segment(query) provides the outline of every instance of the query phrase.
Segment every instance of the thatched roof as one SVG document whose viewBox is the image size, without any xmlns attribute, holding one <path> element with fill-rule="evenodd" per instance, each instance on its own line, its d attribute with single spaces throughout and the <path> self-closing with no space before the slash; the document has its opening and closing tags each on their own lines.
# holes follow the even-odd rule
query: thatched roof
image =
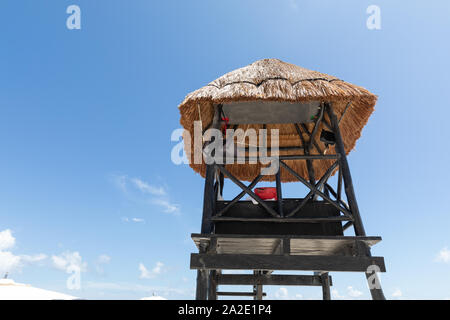
<svg viewBox="0 0 450 320">
<path fill-rule="evenodd" d="M 364 88 L 345 82 L 335 77 L 315 71 L 310 70 L 275 59 L 264 59 L 228 73 L 199 89 L 189 94 L 179 106 L 181 117 L 180 124 L 193 135 L 193 121 L 202 120 L 203 129 L 212 122 L 214 104 L 242 101 L 256 101 L 265 100 L 269 101 L 308 102 L 312 101 L 331 102 L 335 113 L 340 119 L 349 102 L 351 102 L 340 123 L 340 127 L 347 153 L 352 150 L 374 108 L 377 97 Z M 278 128 L 280 135 L 280 146 L 300 145 L 300 139 L 293 124 L 282 124 L 280 125 L 267 125 L 267 129 Z M 228 170 L 242 180 L 251 181 L 259 173 L 260 165 L 240 164 L 226 165 Z M 297 160 L 287 163 L 307 179 L 306 165 L 304 160 Z M 315 177 L 320 177 L 329 165 L 326 161 L 314 161 Z M 191 163 L 191 167 L 197 172 L 204 176 L 205 172 L 205 165 L 195 164 Z M 282 182 L 297 180 L 287 172 L 282 170 L 281 175 Z M 260 129 L 262 125 L 240 125 L 244 129 L 251 128 Z M 298 154 L 302 152 L 289 150 L 279 154 Z M 327 147 L 317 139 L 318 143 L 323 150 Z M 273 176 L 267 176 L 265 180 L 273 180 Z M 328 153 L 334 152 L 334 147 L 330 147 Z M 186 145 L 185 148 L 193 149 L 193 145 Z M 312 130 L 311 123 L 307 127 Z"/>
</svg>

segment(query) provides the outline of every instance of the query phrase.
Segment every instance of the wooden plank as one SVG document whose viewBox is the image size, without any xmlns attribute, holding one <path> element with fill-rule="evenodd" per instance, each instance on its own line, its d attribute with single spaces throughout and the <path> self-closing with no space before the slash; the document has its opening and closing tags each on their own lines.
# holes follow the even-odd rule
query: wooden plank
<svg viewBox="0 0 450 320">
<path fill-rule="evenodd" d="M 360 257 L 344 256 L 290 255 L 267 255 L 245 254 L 196 254 L 191 254 L 190 269 L 219 269 L 242 270 L 291 270 L 320 271 L 365 272 L 369 266 L 377 265 L 382 273 L 386 271 L 383 257 Z"/>
<path fill-rule="evenodd" d="M 329 300 L 331 299 L 330 286 L 329 274 L 328 273 L 324 273 L 320 275 L 322 286 L 323 300 Z"/>
<path fill-rule="evenodd" d="M 363 242 L 370 247 L 381 241 L 381 237 L 349 237 L 345 236 L 333 237 L 301 236 L 287 236 L 290 240 L 290 255 L 346 255 L 351 256 L 356 254 L 354 249 L 357 240 Z M 195 234 L 191 236 L 198 248 L 201 242 L 209 241 L 216 239 L 218 248 L 222 254 L 272 254 L 276 253 L 282 254 L 282 249 L 279 245 L 286 236 L 285 235 L 265 236 L 257 235 L 253 236 L 245 235 L 201 235 Z"/>
<path fill-rule="evenodd" d="M 299 222 L 308 223 L 328 222 L 345 221 L 350 221 L 351 218 L 343 216 L 338 216 L 334 217 L 302 218 L 258 218 L 232 217 L 213 217 L 212 220 L 215 221 L 231 221 L 252 222 L 264 222 L 287 223 Z"/>
<path fill-rule="evenodd" d="M 256 276 L 248 274 L 222 274 L 217 276 L 217 284 L 222 285 L 252 285 L 256 284 L 265 285 L 290 286 L 322 286 L 321 276 L 303 275 L 279 275 L 267 274 Z M 330 278 L 330 285 L 332 285 L 331 276 Z"/>
<path fill-rule="evenodd" d="M 255 293 L 251 292 L 226 292 L 218 291 L 217 294 L 219 296 L 251 296 L 251 297 L 255 296 Z M 266 296 L 267 295 L 266 293 L 262 293 L 262 296 Z"/>
<path fill-rule="evenodd" d="M 202 223 L 201 227 L 202 233 L 208 233 L 212 231 L 212 223 L 211 218 L 213 215 L 215 208 L 215 204 L 216 196 L 215 198 L 214 186 L 215 166 L 212 164 L 206 166 L 204 194 L 203 204 Z M 212 128 L 217 129 L 220 127 L 220 105 L 216 105 L 212 124 Z M 210 141 L 205 144 L 212 143 Z"/>
<path fill-rule="evenodd" d="M 351 240 L 353 241 L 357 240 L 369 242 L 374 241 L 377 243 L 383 239 L 379 236 L 313 236 L 291 235 L 272 235 L 268 236 L 264 235 L 228 234 L 204 234 L 192 233 L 191 236 L 192 239 L 203 239 L 208 240 L 211 238 L 219 238 L 223 239 L 227 238 L 244 239 L 278 239 L 282 239 L 288 237 L 291 239 L 315 239 L 319 240 L 319 239 L 335 241 L 347 240 Z"/>
<path fill-rule="evenodd" d="M 229 124 L 271 124 L 296 123 L 312 122 L 312 118 L 319 113 L 320 102 L 292 102 L 264 101 L 254 101 L 232 102 L 223 104 L 223 109 L 225 116 L 229 118 Z"/>
</svg>

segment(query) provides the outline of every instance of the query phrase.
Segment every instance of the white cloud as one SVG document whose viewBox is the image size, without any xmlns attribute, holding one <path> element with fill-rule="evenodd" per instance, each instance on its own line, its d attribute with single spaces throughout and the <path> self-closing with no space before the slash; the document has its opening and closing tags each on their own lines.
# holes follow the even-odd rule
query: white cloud
<svg viewBox="0 0 450 320">
<path fill-rule="evenodd" d="M 11 272 L 15 271 L 15 269 L 19 268 L 21 265 L 20 257 L 15 255 L 8 251 L 0 251 L 0 272 L 1 277 L 7 272 Z"/>
<path fill-rule="evenodd" d="M 292 8 L 290 9 L 296 10 L 300 9 L 299 8 L 297 1 L 298 0 L 289 0 L 288 2 L 290 7 Z"/>
<path fill-rule="evenodd" d="M 169 213 L 177 213 L 180 209 L 179 205 L 170 201 L 170 197 L 165 187 L 153 185 L 143 180 L 138 178 L 132 177 L 131 178 L 126 175 L 114 175 L 113 180 L 114 184 L 126 194 L 131 200 L 136 201 L 143 201 L 147 203 L 159 206 L 163 208 L 164 212 Z M 141 221 L 134 221 L 137 222 L 143 222 Z M 128 218 L 126 220 L 128 223 Z"/>
<path fill-rule="evenodd" d="M 155 277 L 163 272 L 164 264 L 161 262 L 157 262 L 155 266 L 152 270 L 148 270 L 143 263 L 139 263 L 138 270 L 139 268 L 140 274 L 140 278 L 143 279 L 150 279 Z"/>
<path fill-rule="evenodd" d="M 100 255 L 97 259 L 97 263 L 102 264 L 106 264 L 110 262 L 111 261 L 111 257 L 105 254 Z"/>
<path fill-rule="evenodd" d="M 146 193 L 153 195 L 162 196 L 166 195 L 166 190 L 162 187 L 155 186 L 151 185 L 144 181 L 138 178 L 132 178 L 131 181 L 137 189 L 138 188 L 141 192 Z"/>
<path fill-rule="evenodd" d="M 289 299 L 289 293 L 287 288 L 283 287 L 280 287 L 275 293 L 275 298 L 278 299 L 285 300 Z"/>
<path fill-rule="evenodd" d="M 331 289 L 331 294 L 334 300 L 335 299 L 344 299 L 345 297 L 340 295 L 337 289 L 333 289 L 332 291 Z"/>
<path fill-rule="evenodd" d="M 179 205 L 172 203 L 167 200 L 163 199 L 154 199 L 152 202 L 164 208 L 164 212 L 169 213 L 174 213 L 179 212 Z"/>
<path fill-rule="evenodd" d="M 126 222 L 129 223 L 127 222 L 141 223 L 145 223 L 145 219 L 141 218 L 133 217 L 134 218 L 122 217 L 122 221 Z"/>
<path fill-rule="evenodd" d="M 54 255 L 51 257 L 53 264 L 54 267 L 65 272 L 70 273 L 74 268 L 78 269 L 84 273 L 87 269 L 87 263 L 82 261 L 82 258 L 78 251 L 73 252 L 67 251 L 59 255 Z"/>
<path fill-rule="evenodd" d="M 21 271 L 21 268 L 27 264 L 31 264 L 40 263 L 48 257 L 44 254 L 28 255 L 17 255 L 6 249 L 11 249 L 15 244 L 16 240 L 9 228 L 0 232 L 0 276 L 6 273 L 12 273 L 16 271 Z"/>
<path fill-rule="evenodd" d="M 352 286 L 348 286 L 347 288 L 348 292 L 348 295 L 353 298 L 361 297 L 363 294 L 362 292 L 358 290 L 353 288 Z"/>
<path fill-rule="evenodd" d="M 450 250 L 446 247 L 442 249 L 441 249 L 436 258 L 436 261 L 441 262 L 449 263 L 450 261 Z"/>
<path fill-rule="evenodd" d="M 0 232 L 0 251 L 12 248 L 15 244 L 15 239 L 12 235 L 12 233 L 10 229 L 6 229 L 6 230 Z"/>
<path fill-rule="evenodd" d="M 392 297 L 395 298 L 399 298 L 403 296 L 402 292 L 401 290 L 397 288 L 392 294 Z"/>
<path fill-rule="evenodd" d="M 28 255 L 22 255 L 20 256 L 22 261 L 26 263 L 38 263 L 43 261 L 43 260 L 47 259 L 47 256 L 48 255 L 40 253 L 42 254 Z"/>
<path fill-rule="evenodd" d="M 105 254 L 99 255 L 95 262 L 95 268 L 98 274 L 103 274 L 104 272 L 104 265 L 110 263 L 111 259 L 111 257 Z"/>
</svg>

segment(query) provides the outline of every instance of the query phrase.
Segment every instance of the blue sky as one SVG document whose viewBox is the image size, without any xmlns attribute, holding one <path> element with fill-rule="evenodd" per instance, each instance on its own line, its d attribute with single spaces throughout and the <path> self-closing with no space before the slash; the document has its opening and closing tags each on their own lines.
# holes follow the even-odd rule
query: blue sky
<svg viewBox="0 0 450 320">
<path fill-rule="evenodd" d="M 169 298 L 193 298 L 196 272 L 189 270 L 189 253 L 195 251 L 189 234 L 200 230 L 203 180 L 188 167 L 174 165 L 170 159 L 172 131 L 180 127 L 177 107 L 185 95 L 225 73 L 263 58 L 275 58 L 330 74 L 367 88 L 379 96 L 376 109 L 349 159 L 361 212 L 368 235 L 382 235 L 383 241 L 373 249 L 374 255 L 384 255 L 388 272 L 380 276 L 387 298 L 424 299 L 450 298 L 450 260 L 448 167 L 450 132 L 447 127 L 449 117 L 450 31 L 450 3 L 446 1 L 228 1 L 56 0 L 2 0 L 0 4 L 0 238 L 0 268 L 10 262 L 10 277 L 17 281 L 86 298 L 139 298 L 154 293 Z M 363 274 L 334 274 L 334 297 L 369 298 Z M 321 298 L 320 288 L 266 288 L 270 298 Z M 71 264 L 81 265 L 81 290 L 68 290 L 66 268 Z M 81 30 L 68 30 L 66 8 L 74 3 L 81 8 Z M 381 8 L 381 30 L 368 30 L 366 8 L 373 3 Z"/>
</svg>

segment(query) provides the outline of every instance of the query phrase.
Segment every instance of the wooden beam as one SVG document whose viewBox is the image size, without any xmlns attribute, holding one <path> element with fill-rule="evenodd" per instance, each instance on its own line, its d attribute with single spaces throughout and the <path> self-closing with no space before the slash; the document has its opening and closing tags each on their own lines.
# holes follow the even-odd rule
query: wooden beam
<svg viewBox="0 0 450 320">
<path fill-rule="evenodd" d="M 283 203 L 281 185 L 281 178 L 280 176 L 281 170 L 280 166 L 278 166 L 278 170 L 276 174 L 276 187 L 277 195 L 278 209 L 278 213 L 280 217 L 284 217 L 283 208 Z"/>
<path fill-rule="evenodd" d="M 212 223 L 211 219 L 213 214 L 216 198 L 214 190 L 215 168 L 214 164 L 209 164 L 211 165 L 206 165 L 205 183 L 204 190 L 204 196 L 203 207 L 201 231 L 203 233 L 208 233 L 212 232 Z M 220 106 L 216 105 L 212 124 L 212 128 L 217 129 L 220 127 Z M 207 142 L 208 144 L 212 142 Z"/>
<path fill-rule="evenodd" d="M 306 218 L 261 218 L 229 217 L 225 217 L 214 217 L 211 219 L 215 222 L 222 221 L 230 221 L 253 222 L 265 222 L 288 223 L 297 222 L 308 223 L 332 222 L 341 221 L 349 221 L 353 218 L 344 216 L 328 217 Z"/>
<path fill-rule="evenodd" d="M 328 273 L 324 273 L 320 275 L 322 286 L 323 300 L 331 300 L 330 285 L 330 278 Z"/>
<path fill-rule="evenodd" d="M 384 257 L 363 257 L 341 256 L 282 255 L 233 254 L 196 254 L 191 254 L 190 269 L 219 269 L 242 270 L 285 270 L 326 271 L 359 272 L 366 272 L 368 267 L 374 265 L 378 266 L 381 272 L 385 272 Z"/>
<path fill-rule="evenodd" d="M 278 275 L 268 274 L 260 275 L 256 276 L 248 274 L 244 274 L 240 275 L 236 274 L 222 274 L 217 276 L 217 285 L 252 285 L 256 284 L 265 285 L 288 286 L 322 286 L 322 281 L 320 276 L 306 275 Z M 332 285 L 331 276 L 330 278 L 330 285 Z"/>
<path fill-rule="evenodd" d="M 208 280 L 207 270 L 197 270 L 197 274 L 196 293 L 196 300 L 206 300 L 208 295 Z M 206 247 L 202 244 L 199 249 L 199 250 L 202 255 L 206 251 Z"/>
<path fill-rule="evenodd" d="M 258 196 L 251 190 L 235 177 L 223 166 L 221 165 L 216 165 L 222 173 L 226 176 L 236 184 L 244 191 L 262 206 L 268 212 L 274 217 L 279 217 L 279 215 L 270 207 Z"/>
<path fill-rule="evenodd" d="M 246 193 L 245 191 L 242 191 L 225 207 L 219 212 L 214 216 L 217 217 L 218 217 L 223 215 L 228 209 L 242 198 Z M 246 187 L 251 190 L 261 179 L 263 176 L 260 174 Z M 224 174 L 222 173 L 221 173 L 222 175 Z"/>
<path fill-rule="evenodd" d="M 333 130 L 335 135 L 336 141 L 336 151 L 340 156 L 340 167 L 342 171 L 343 178 L 345 186 L 345 191 L 351 212 L 354 219 L 354 224 L 355 234 L 359 236 L 364 236 L 365 232 L 355 195 L 353 184 L 348 162 L 346 157 L 346 153 L 344 143 L 341 135 L 339 126 L 337 118 L 330 104 L 327 104 L 327 112 L 330 119 Z"/>
<path fill-rule="evenodd" d="M 208 296 L 208 300 L 217 300 L 217 274 L 216 270 L 210 270 L 209 273 L 209 281 Z"/>
<path fill-rule="evenodd" d="M 255 293 L 251 292 L 224 292 L 218 291 L 217 294 L 219 296 L 247 296 L 254 297 L 255 295 Z M 262 293 L 262 296 L 266 296 L 267 295 L 266 293 Z"/>
</svg>

